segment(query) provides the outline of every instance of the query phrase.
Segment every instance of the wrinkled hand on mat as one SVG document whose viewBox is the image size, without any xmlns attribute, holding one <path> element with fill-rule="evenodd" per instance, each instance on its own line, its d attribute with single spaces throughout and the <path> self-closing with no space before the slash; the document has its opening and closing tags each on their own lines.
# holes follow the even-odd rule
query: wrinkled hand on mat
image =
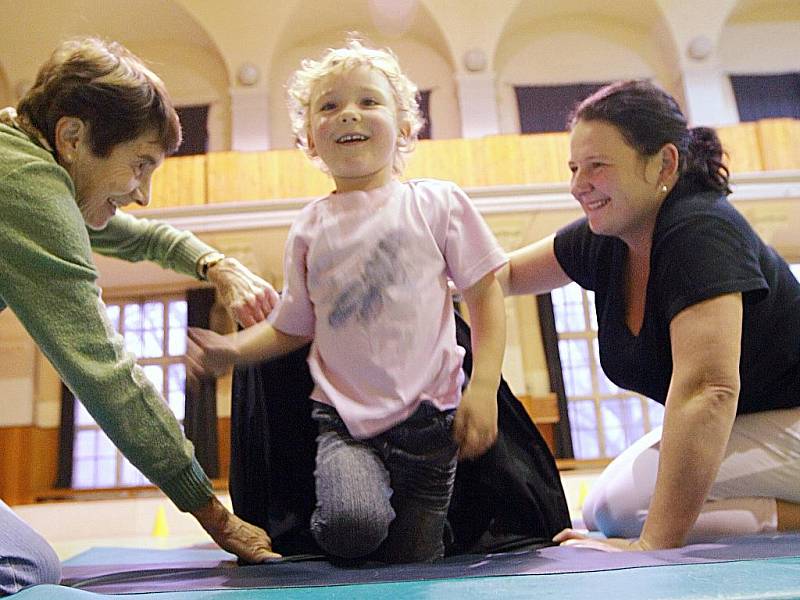
<svg viewBox="0 0 800 600">
<path fill-rule="evenodd" d="M 252 564 L 266 562 L 272 559 L 280 558 L 280 555 L 272 551 L 271 539 L 265 530 L 250 524 L 233 514 L 219 502 L 218 498 L 212 498 L 209 504 L 197 510 L 192 513 L 211 538 L 224 550 L 236 555 L 245 562 Z"/>
</svg>

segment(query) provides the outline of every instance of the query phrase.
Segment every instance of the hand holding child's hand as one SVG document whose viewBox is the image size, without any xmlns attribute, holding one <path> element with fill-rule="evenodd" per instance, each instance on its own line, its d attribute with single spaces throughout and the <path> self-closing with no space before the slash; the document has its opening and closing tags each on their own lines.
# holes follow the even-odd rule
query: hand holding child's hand
<svg viewBox="0 0 800 600">
<path fill-rule="evenodd" d="M 186 359 L 187 375 L 192 380 L 198 380 L 210 377 L 218 377 L 224 374 L 234 363 L 238 353 L 236 347 L 231 338 L 205 329 L 190 327 L 188 331 L 188 338 Z"/>
<path fill-rule="evenodd" d="M 453 436 L 459 447 L 459 459 L 465 459 L 476 458 L 486 452 L 495 442 L 498 430 L 497 423 L 497 415 L 496 386 L 485 385 L 472 381 L 463 396 L 459 407 L 456 412 L 453 428 Z"/>
</svg>

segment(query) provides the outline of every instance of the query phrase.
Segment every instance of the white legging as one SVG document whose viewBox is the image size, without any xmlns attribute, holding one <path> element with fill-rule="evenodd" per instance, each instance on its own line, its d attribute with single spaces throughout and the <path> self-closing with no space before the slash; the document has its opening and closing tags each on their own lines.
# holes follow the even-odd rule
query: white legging
<svg viewBox="0 0 800 600">
<path fill-rule="evenodd" d="M 687 541 L 691 543 L 710 541 L 725 536 L 775 531 L 777 526 L 776 499 L 800 504 L 800 408 L 743 415 L 736 418 L 723 461 L 707 499 Z M 655 484 L 660 450 L 661 427 L 645 435 L 615 459 L 603 472 L 588 494 L 583 507 L 584 525 L 591 530 L 599 530 L 609 537 L 638 537 L 647 515 Z"/>
</svg>

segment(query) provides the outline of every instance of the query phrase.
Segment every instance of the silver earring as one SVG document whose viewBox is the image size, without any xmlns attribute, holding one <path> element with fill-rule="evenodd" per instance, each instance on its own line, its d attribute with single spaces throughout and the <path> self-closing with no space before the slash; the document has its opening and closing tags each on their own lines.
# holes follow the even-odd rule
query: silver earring
<svg viewBox="0 0 800 600">
<path fill-rule="evenodd" d="M 662 184 L 661 188 L 660 189 L 661 193 L 666 193 L 668 189 L 666 185 L 667 184 Z"/>
</svg>

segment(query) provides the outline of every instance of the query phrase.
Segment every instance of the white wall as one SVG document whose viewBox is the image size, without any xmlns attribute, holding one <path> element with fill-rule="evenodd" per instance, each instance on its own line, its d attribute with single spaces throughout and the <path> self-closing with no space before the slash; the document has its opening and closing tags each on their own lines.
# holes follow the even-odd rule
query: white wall
<svg viewBox="0 0 800 600">
<path fill-rule="evenodd" d="M 0 108 L 16 104 L 16 99 L 15 94 L 10 85 L 5 72 L 0 64 Z"/>
<path fill-rule="evenodd" d="M 720 37 L 717 49 L 717 59 L 721 76 L 722 96 L 726 111 L 738 116 L 735 98 L 728 76 L 732 74 L 763 74 L 793 72 L 800 72 L 800 20 L 781 22 L 768 22 L 730 23 L 726 25 Z M 702 82 L 698 82 L 697 86 L 702 86 Z"/>
<path fill-rule="evenodd" d="M 211 49 L 205 46 L 180 43 L 149 44 L 145 47 L 131 46 L 132 50 L 148 60 L 149 65 L 164 81 L 176 105 L 210 105 L 208 121 L 209 141 L 209 151 L 227 150 L 230 146 L 230 98 L 227 72 L 221 57 Z"/>
<path fill-rule="evenodd" d="M 763 22 L 740 24 L 730 24 L 726 26 L 720 39 L 718 52 L 721 64 L 728 73 L 738 74 L 777 73 L 791 71 L 800 71 L 800 21 L 790 21 L 786 22 Z"/>
<path fill-rule="evenodd" d="M 505 133 L 519 133 L 519 120 L 514 87 L 525 85 L 551 85 L 581 82 L 599 82 L 627 78 L 658 78 L 659 74 L 665 72 L 647 36 L 641 32 L 624 28 L 620 24 L 606 19 L 586 20 L 580 24 L 557 19 L 533 24 L 503 41 L 498 50 L 497 63 L 497 84 L 501 131 Z"/>
</svg>

